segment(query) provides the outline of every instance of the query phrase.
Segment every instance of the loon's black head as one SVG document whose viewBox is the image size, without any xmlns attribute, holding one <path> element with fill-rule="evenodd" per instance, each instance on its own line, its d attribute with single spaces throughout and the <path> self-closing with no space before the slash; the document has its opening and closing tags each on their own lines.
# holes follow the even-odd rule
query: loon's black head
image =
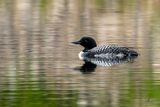
<svg viewBox="0 0 160 107">
<path fill-rule="evenodd" d="M 89 37 L 82 37 L 80 40 L 72 42 L 73 43 L 75 44 L 79 44 L 85 48 L 83 51 L 85 51 L 93 48 L 97 46 L 96 42 L 93 38 Z"/>
</svg>

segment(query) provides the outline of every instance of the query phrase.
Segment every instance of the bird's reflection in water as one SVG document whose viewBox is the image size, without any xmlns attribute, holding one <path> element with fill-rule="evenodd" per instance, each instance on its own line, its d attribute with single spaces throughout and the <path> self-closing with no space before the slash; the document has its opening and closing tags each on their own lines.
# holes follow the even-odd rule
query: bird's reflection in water
<svg viewBox="0 0 160 107">
<path fill-rule="evenodd" d="M 76 70 L 78 70 L 84 74 L 89 74 L 95 71 L 95 69 L 97 66 L 97 65 L 87 61 L 85 61 L 85 63 L 80 67 L 76 68 Z"/>
<path fill-rule="evenodd" d="M 138 56 L 128 56 L 126 57 L 121 57 L 123 58 L 119 57 L 114 57 L 106 58 L 98 57 L 94 58 L 96 57 L 89 58 L 89 57 L 84 59 L 84 63 L 81 67 L 75 68 L 75 70 L 79 70 L 81 72 L 85 74 L 89 74 L 95 71 L 95 70 L 98 64 L 100 66 L 105 66 L 107 67 L 119 64 L 128 63 L 133 63 L 134 61 L 137 57 Z"/>
</svg>

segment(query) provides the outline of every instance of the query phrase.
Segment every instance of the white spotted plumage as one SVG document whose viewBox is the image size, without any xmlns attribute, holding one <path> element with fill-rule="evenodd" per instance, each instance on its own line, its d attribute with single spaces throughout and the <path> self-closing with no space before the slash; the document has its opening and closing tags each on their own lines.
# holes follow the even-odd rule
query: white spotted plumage
<svg viewBox="0 0 160 107">
<path fill-rule="evenodd" d="M 93 53 L 95 57 L 108 58 L 120 57 L 124 57 L 125 56 L 123 52 L 125 51 L 127 55 L 127 52 L 129 52 L 129 49 L 125 47 L 121 47 L 116 45 L 101 45 L 103 46 L 98 46 L 88 51 L 88 52 Z"/>
</svg>

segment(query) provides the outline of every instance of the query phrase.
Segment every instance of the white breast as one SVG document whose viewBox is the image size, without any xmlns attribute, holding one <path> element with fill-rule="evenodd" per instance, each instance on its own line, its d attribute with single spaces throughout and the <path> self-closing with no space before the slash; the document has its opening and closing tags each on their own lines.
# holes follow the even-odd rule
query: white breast
<svg viewBox="0 0 160 107">
<path fill-rule="evenodd" d="M 82 50 L 78 55 L 80 60 L 81 60 L 85 59 L 83 57 L 84 52 Z"/>
</svg>

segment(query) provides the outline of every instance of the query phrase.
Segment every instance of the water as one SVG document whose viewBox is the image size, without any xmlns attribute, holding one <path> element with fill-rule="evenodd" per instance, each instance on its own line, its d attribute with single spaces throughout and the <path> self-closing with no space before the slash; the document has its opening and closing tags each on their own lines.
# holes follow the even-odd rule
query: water
<svg viewBox="0 0 160 107">
<path fill-rule="evenodd" d="M 160 15 L 159 0 L 86 0 L 1 0 L 0 3 L 0 82 L 0 107 L 71 107 L 160 107 L 160 81 L 159 83 L 160 77 L 159 73 L 160 67 L 160 41 Z M 124 46 L 131 47 L 135 50 L 137 50 L 140 55 L 133 63 L 127 63 L 115 65 L 108 67 L 97 66 L 92 73 L 84 73 L 77 69 L 85 63 L 78 59 L 78 54 L 82 49 L 82 47 L 73 45 L 69 42 L 79 39 L 83 35 L 90 35 L 95 38 L 98 44 L 118 44 Z"/>
</svg>

